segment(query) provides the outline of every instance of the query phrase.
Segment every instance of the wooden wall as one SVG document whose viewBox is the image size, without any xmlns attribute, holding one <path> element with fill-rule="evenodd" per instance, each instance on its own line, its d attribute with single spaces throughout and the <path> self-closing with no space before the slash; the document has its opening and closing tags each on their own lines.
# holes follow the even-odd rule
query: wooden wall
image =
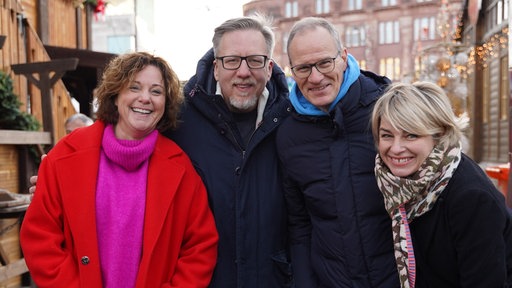
<svg viewBox="0 0 512 288">
<path fill-rule="evenodd" d="M 82 9 L 76 8 L 72 0 L 0 0 L 0 34 L 7 37 L 5 43 L 0 51 L 0 69 L 6 72 L 13 78 L 15 91 L 23 105 L 22 109 L 32 114 L 43 124 L 41 100 L 41 94 L 38 88 L 28 82 L 25 76 L 14 74 L 10 65 L 46 61 L 51 61 L 43 46 L 48 45 L 72 48 L 86 48 L 78 46 L 87 46 L 86 12 Z M 73 106 L 68 92 L 62 81 L 58 81 L 53 87 L 52 96 L 52 113 L 54 132 L 54 141 L 57 141 L 65 135 L 63 124 L 65 119 L 76 112 Z M 39 15 L 49 15 L 44 21 L 39 20 Z M 46 36 L 46 43 L 40 36 L 41 30 Z M 40 7 L 48 7 L 44 12 L 39 11 Z"/>
<path fill-rule="evenodd" d="M 0 36 L 5 37 L 5 41 L 0 50 L 0 70 L 8 74 L 13 79 L 14 91 L 22 104 L 21 110 L 31 114 L 43 125 L 43 111 L 41 95 L 39 88 L 29 81 L 25 75 L 16 75 L 11 65 L 52 61 L 45 49 L 46 45 L 76 49 L 79 48 L 86 49 L 88 45 L 87 24 L 88 15 L 85 10 L 75 7 L 74 0 L 0 0 Z M 28 177 L 36 173 L 34 161 L 27 158 L 29 146 L 22 141 L 14 143 L 6 142 L 8 132 L 0 130 L 0 188 L 15 193 L 28 193 Z M 19 246 L 19 222 L 21 218 L 4 219 L 0 218 L 0 275 L 0 288 L 27 286 L 26 275 L 20 276 L 27 271 Z M 51 119 L 54 128 L 52 141 L 49 136 L 46 142 L 31 142 L 30 146 L 36 143 L 44 144 L 55 143 L 65 135 L 64 123 L 67 118 L 76 112 L 72 104 L 70 95 L 63 82 L 59 79 L 52 88 L 51 97 Z M 40 79 L 36 73 L 34 79 Z M 49 77 L 54 76 L 51 71 Z"/>
</svg>

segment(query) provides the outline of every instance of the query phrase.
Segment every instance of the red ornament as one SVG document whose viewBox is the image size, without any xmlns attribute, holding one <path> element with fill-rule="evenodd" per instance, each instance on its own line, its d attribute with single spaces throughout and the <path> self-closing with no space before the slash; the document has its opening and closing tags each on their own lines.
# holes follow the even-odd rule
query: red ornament
<svg viewBox="0 0 512 288">
<path fill-rule="evenodd" d="M 104 14 L 105 12 L 105 10 L 106 4 L 104 0 L 98 0 L 95 7 L 94 12 L 95 13 L 100 13 Z"/>
</svg>

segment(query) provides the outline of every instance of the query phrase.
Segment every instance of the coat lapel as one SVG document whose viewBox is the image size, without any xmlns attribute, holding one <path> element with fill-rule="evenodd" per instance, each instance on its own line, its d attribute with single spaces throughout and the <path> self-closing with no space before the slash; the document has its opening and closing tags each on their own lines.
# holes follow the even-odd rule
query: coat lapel
<svg viewBox="0 0 512 288">
<path fill-rule="evenodd" d="M 55 161 L 57 176 L 59 179 L 59 187 L 62 197 L 63 207 L 65 207 L 64 216 L 69 224 L 75 246 L 80 251 L 76 251 L 78 257 L 87 256 L 92 261 L 99 264 L 98 244 L 97 238 L 95 201 L 96 189 L 100 152 L 100 146 L 103 133 L 104 125 L 97 122 L 92 126 L 87 128 L 94 131 L 93 137 L 90 133 L 76 133 L 67 137 L 62 140 L 67 146 L 70 152 Z"/>
<path fill-rule="evenodd" d="M 173 200 L 180 184 L 184 173 L 184 169 L 169 159 L 177 155 L 178 149 L 169 149 L 169 145 L 166 144 L 167 149 L 164 149 L 163 141 L 169 141 L 159 134 L 155 150 L 150 159 L 148 175 L 144 231 L 143 246 L 143 255 L 148 256 L 152 255 L 152 252 L 162 231 L 171 229 L 172 219 L 169 219 L 169 212 L 172 206 Z"/>
<path fill-rule="evenodd" d="M 80 228 L 73 232 L 78 234 L 75 236 L 79 239 L 90 240 L 97 242 L 96 237 L 96 229 L 95 200 L 99 154 L 99 149 L 95 151 L 78 152 L 66 158 L 61 159 L 62 165 L 59 165 L 58 171 L 61 185 L 60 190 L 67 192 L 62 194 L 64 207 L 70 212 L 66 214 L 71 227 Z"/>
</svg>

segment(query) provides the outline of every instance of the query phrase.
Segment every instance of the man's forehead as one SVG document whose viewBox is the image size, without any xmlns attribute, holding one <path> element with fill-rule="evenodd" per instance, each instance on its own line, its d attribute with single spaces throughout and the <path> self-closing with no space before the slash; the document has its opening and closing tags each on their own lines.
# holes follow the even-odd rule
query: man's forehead
<svg viewBox="0 0 512 288">
<path fill-rule="evenodd" d="M 267 55 L 267 47 L 265 39 L 262 33 L 258 31 L 254 30 L 238 30 L 225 33 L 222 37 L 218 47 L 216 56 L 231 55 L 241 56 L 254 55 Z"/>
</svg>

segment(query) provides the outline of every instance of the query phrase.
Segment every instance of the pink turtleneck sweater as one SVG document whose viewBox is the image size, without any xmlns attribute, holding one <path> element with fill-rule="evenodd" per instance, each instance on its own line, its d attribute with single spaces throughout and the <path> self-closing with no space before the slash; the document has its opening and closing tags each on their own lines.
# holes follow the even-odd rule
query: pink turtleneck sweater
<svg viewBox="0 0 512 288">
<path fill-rule="evenodd" d="M 142 252 L 142 243 L 145 207 L 147 176 L 149 159 L 154 149 L 158 134 L 156 130 L 151 133 L 143 140 L 120 140 L 115 137 L 113 125 L 109 125 L 105 128 L 102 140 L 102 149 L 100 157 L 99 170 L 96 192 L 96 208 L 97 228 L 100 264 L 104 288 L 124 288 L 135 287 L 139 264 Z"/>
</svg>

